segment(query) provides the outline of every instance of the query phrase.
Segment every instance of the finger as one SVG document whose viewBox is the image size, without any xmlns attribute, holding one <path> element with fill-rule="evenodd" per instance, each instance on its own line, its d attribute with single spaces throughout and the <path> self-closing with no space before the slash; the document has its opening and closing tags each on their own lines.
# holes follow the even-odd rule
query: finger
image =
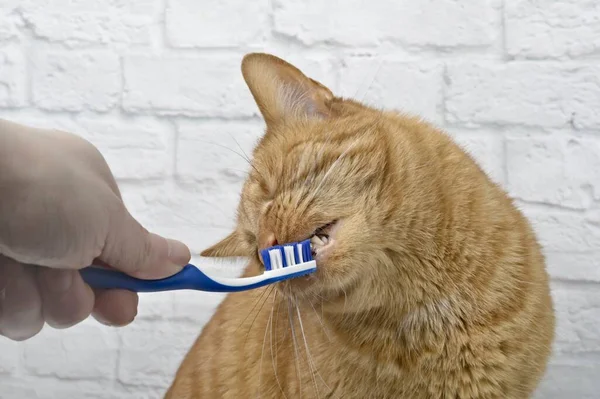
<svg viewBox="0 0 600 399">
<path fill-rule="evenodd" d="M 12 276 L 9 272 L 9 268 L 7 263 L 6 265 L 4 259 L 0 254 L 0 299 L 2 298 L 9 279 Z"/>
<path fill-rule="evenodd" d="M 65 270 L 45 268 L 39 268 L 37 277 L 42 301 L 43 315 L 46 322 L 51 326 L 55 328 L 66 328 L 74 325 L 86 319 L 91 313 L 94 306 L 94 294 L 90 287 L 84 283 L 78 271 L 72 270 Z"/>
<path fill-rule="evenodd" d="M 116 218 L 111 219 L 110 230 L 104 247 L 99 259 L 113 267 L 136 277 L 148 279 L 155 279 L 167 277 L 176 273 L 189 262 L 191 255 L 186 245 L 178 241 L 167 239 L 147 231 L 132 217 L 123 206 Z"/>
<path fill-rule="evenodd" d="M 35 276 L 35 271 L 33 267 L 24 265 L 4 257 L 0 257 L 0 267 L 4 269 L 5 283 L 3 290 L 0 293 L 0 334 L 13 340 L 20 341 L 30 338 L 38 333 L 43 328 L 44 322 L 42 315 L 42 307 Z"/>
<path fill-rule="evenodd" d="M 13 275 L 9 272 L 9 268 L 7 264 L 3 261 L 3 257 L 0 255 L 0 330 L 1 328 L 1 323 L 3 311 L 3 303 L 6 296 L 6 288 L 8 284 L 9 280 Z"/>
<path fill-rule="evenodd" d="M 92 316 L 102 324 L 113 326 L 124 326 L 132 322 L 135 318 L 137 314 L 138 304 L 139 299 L 137 293 L 124 290 L 94 290 L 96 300 Z"/>
</svg>

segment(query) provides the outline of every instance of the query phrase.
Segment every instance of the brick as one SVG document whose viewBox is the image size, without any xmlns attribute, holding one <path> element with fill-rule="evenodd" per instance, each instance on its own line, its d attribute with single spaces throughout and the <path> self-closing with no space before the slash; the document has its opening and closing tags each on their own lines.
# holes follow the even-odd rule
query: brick
<svg viewBox="0 0 600 399">
<path fill-rule="evenodd" d="M 144 226 L 158 234 L 181 240 L 187 244 L 193 252 L 197 253 L 211 245 L 217 240 L 226 236 L 234 225 L 235 215 L 241 187 L 229 185 L 221 186 L 199 185 L 194 189 L 170 185 L 138 187 L 121 186 L 124 202 L 135 216 Z"/>
<path fill-rule="evenodd" d="M 6 339 L 8 338 L 0 337 L 0 375 L 6 374 L 10 375 L 15 373 L 18 370 L 20 349 L 19 343 Z"/>
<path fill-rule="evenodd" d="M 25 342 L 23 346 L 24 356 L 24 365 L 27 372 L 35 375 L 74 379 L 110 379 L 114 374 L 117 362 L 118 338 L 114 329 L 89 321 L 65 330 L 56 330 L 49 328 L 45 329 L 41 334 Z"/>
<path fill-rule="evenodd" d="M 5 41 L 10 41 L 19 38 L 19 29 L 22 25 L 22 22 L 17 13 L 19 2 L 16 0 L 3 0 L 2 4 L 0 4 L 0 42 Z"/>
<path fill-rule="evenodd" d="M 506 46 L 509 54 L 515 57 L 537 58 L 556 57 L 577 57 L 597 53 L 600 48 L 600 4 L 594 0 L 561 0 L 549 2 L 542 2 L 534 0 L 506 0 L 505 6 Z"/>
<path fill-rule="evenodd" d="M 62 52 L 41 52 L 36 54 L 33 66 L 33 79 L 32 83 L 34 102 L 38 107 L 48 110 L 79 111 L 86 109 L 98 111 L 106 111 L 114 107 L 118 102 L 121 89 L 120 64 L 118 56 L 112 52 L 104 51 L 99 51 L 75 53 Z"/>
<path fill-rule="evenodd" d="M 378 108 L 384 108 L 417 115 L 435 123 L 442 122 L 441 105 L 442 107 L 443 68 L 440 64 L 420 63 L 408 62 L 404 60 L 385 59 L 369 57 L 348 57 L 344 61 L 341 73 L 340 84 L 343 96 L 355 99 Z"/>
<path fill-rule="evenodd" d="M 125 86 L 123 104 L 126 110 L 132 112 L 143 110 L 150 110 L 163 114 L 222 117 L 231 116 L 248 116 L 257 115 L 258 110 L 243 80 L 240 69 L 242 57 L 229 57 L 183 58 L 171 57 L 134 56 L 125 58 L 124 64 Z"/>
<path fill-rule="evenodd" d="M 600 365 L 600 356 L 596 356 L 595 361 L 583 360 L 579 357 L 575 357 L 566 361 L 562 359 L 553 359 L 549 365 L 543 380 L 537 390 L 534 399 L 561 399 L 565 398 L 594 399 L 598 398 L 598 386 L 597 382 L 598 368 Z"/>
<path fill-rule="evenodd" d="M 588 252 L 575 252 L 571 251 L 561 252 L 555 252 L 550 248 L 546 248 L 545 253 L 548 271 L 552 277 L 565 280 L 586 281 L 591 281 L 600 283 L 600 251 L 597 250 Z"/>
<path fill-rule="evenodd" d="M 107 118 L 96 119 L 86 118 L 80 118 L 76 120 L 78 130 L 74 130 L 97 147 L 106 159 L 116 179 L 137 179 L 160 178 L 170 173 L 170 156 L 168 140 L 172 134 L 172 129 L 170 125 L 150 118 L 133 118 L 126 121 L 117 120 L 111 121 Z"/>
<path fill-rule="evenodd" d="M 525 200 L 554 204 L 577 209 L 587 208 L 595 200 L 600 199 L 600 141 L 593 138 L 558 136 L 557 137 L 523 138 L 511 138 L 507 140 L 507 157 L 508 189 L 513 196 Z"/>
<path fill-rule="evenodd" d="M 559 252 L 589 252 L 600 248 L 600 227 L 587 220 L 585 216 L 579 213 L 552 211 L 541 209 L 529 208 L 525 208 L 524 212 L 532 223 L 536 231 L 541 244 L 549 250 Z"/>
<path fill-rule="evenodd" d="M 60 116 L 38 116 L 27 118 L 13 119 L 15 122 L 34 127 L 46 129 L 58 129 L 79 135 L 92 143 L 103 155 L 117 180 L 127 179 L 131 180 L 158 179 L 171 173 L 172 155 L 171 149 L 172 143 L 173 129 L 171 125 L 153 118 L 141 117 L 135 117 L 124 119 L 108 117 L 94 117 L 84 116 L 66 119 Z"/>
<path fill-rule="evenodd" d="M 135 320 L 158 320 L 173 315 L 173 292 L 161 292 L 159 293 L 150 293 L 152 294 L 140 293 L 139 296 L 138 313 Z"/>
<path fill-rule="evenodd" d="M 548 271 L 552 277 L 569 280 L 583 280 L 600 282 L 600 259 L 598 249 L 600 245 L 600 226 L 584 214 L 529 206 L 520 206 L 532 224 L 541 245 L 543 246 L 547 261 Z"/>
<path fill-rule="evenodd" d="M 588 354 L 592 355 L 600 352 L 600 341 L 597 334 L 600 330 L 600 295 L 598 295 L 598 285 L 588 284 L 584 285 L 568 284 L 557 282 L 552 285 L 552 292 L 557 320 L 556 337 L 554 347 L 554 351 L 557 356 L 570 355 L 584 357 Z"/>
<path fill-rule="evenodd" d="M 524 63 L 516 62 L 508 64 L 460 63 L 448 66 L 447 81 L 446 119 L 450 122 L 464 124 L 521 124 L 533 126 L 591 128 L 600 127 L 600 114 L 594 111 L 600 107 L 600 67 L 591 65 L 563 65 L 540 63 Z"/>
<path fill-rule="evenodd" d="M 122 342 L 121 355 L 118 370 L 118 380 L 126 384 L 165 388 L 171 384 L 176 371 L 187 352 L 200 332 L 200 328 L 182 323 L 166 322 L 156 322 L 151 324 L 136 323 L 122 330 Z"/>
<path fill-rule="evenodd" d="M 25 105 L 26 101 L 26 67 L 24 58 L 22 54 L 17 48 L 0 48 L 0 108 L 12 108 Z"/>
<path fill-rule="evenodd" d="M 70 46 L 77 46 L 97 44 L 140 45 L 149 45 L 151 40 L 151 29 L 153 25 L 154 0 L 138 0 L 130 2 L 122 0 L 115 0 L 103 1 L 99 0 L 71 1 L 66 2 L 61 0 L 27 0 L 22 2 L 21 8 L 23 17 L 36 37 L 55 42 L 62 42 Z"/>
<path fill-rule="evenodd" d="M 174 303 L 173 319 L 189 321 L 199 328 L 198 334 L 203 327 L 210 320 L 221 301 L 225 298 L 225 294 L 218 293 L 190 292 L 181 291 L 176 293 Z M 203 260 L 198 265 L 202 266 L 202 270 L 207 272 L 212 276 L 217 276 L 220 274 L 214 272 L 216 268 L 206 267 L 207 261 Z"/>
<path fill-rule="evenodd" d="M 251 166 L 248 160 L 258 140 L 264 133 L 264 126 L 260 124 L 247 123 L 209 124 L 185 123 L 178 126 L 178 138 L 176 166 L 176 176 L 184 180 L 199 181 L 210 179 L 217 181 L 225 180 L 240 183 L 244 181 Z"/>
<path fill-rule="evenodd" d="M 187 291 L 179 291 L 174 293 L 174 307 L 172 315 L 172 319 L 179 320 L 190 321 L 200 329 L 211 319 L 215 311 L 226 295 L 221 293 L 214 293 Z M 225 259 L 203 258 L 199 256 L 192 256 L 191 263 L 197 265 L 205 272 L 211 276 L 218 277 L 239 277 L 247 264 L 247 260 L 243 259 Z M 225 235 L 213 237 L 212 244 L 225 237 Z"/>
<path fill-rule="evenodd" d="M 262 42 L 268 29 L 269 9 L 269 2 L 265 0 L 250 1 L 230 0 L 206 0 L 202 1 L 188 0 L 170 0 L 167 5 L 166 12 L 166 32 L 169 43 L 175 47 L 217 47 L 256 44 Z"/>
<path fill-rule="evenodd" d="M 463 3 L 452 0 L 437 1 L 434 8 L 427 2 L 400 2 L 391 0 L 369 1 L 360 0 L 323 2 L 318 0 L 301 1 L 297 0 L 275 0 L 274 5 L 274 27 L 275 31 L 294 38 L 309 46 L 318 43 L 337 43 L 350 46 L 366 46 L 375 45 L 388 41 L 406 43 L 407 45 L 441 47 L 476 46 L 486 46 L 491 44 L 498 33 L 495 28 L 497 2 L 491 0 Z"/>
<path fill-rule="evenodd" d="M 475 161 L 494 182 L 501 184 L 505 184 L 504 168 L 503 145 L 502 137 L 496 135 L 484 134 L 484 132 L 471 132 L 467 134 L 453 132 L 452 137 L 455 142 L 465 151 L 472 156 Z"/>
<path fill-rule="evenodd" d="M 33 399 L 40 399 L 41 397 L 31 385 L 30 381 L 24 381 L 11 377 L 10 379 L 6 379 L 0 374 L 0 388 L 1 386 L 0 395 L 0 399 L 20 399 L 24 398 Z"/>
<path fill-rule="evenodd" d="M 46 129 L 56 129 L 71 132 L 75 132 L 80 129 L 70 116 L 54 114 L 50 114 L 45 112 L 39 112 L 24 108 L 26 109 L 6 110 L 4 114 L 0 114 L 0 117 L 17 123 L 35 128 Z"/>
<path fill-rule="evenodd" d="M 26 376 L 3 381 L 0 376 L 0 399 L 45 399 L 68 398 L 105 399 L 157 399 L 162 396 L 155 390 L 150 390 L 138 387 L 134 390 L 127 387 L 123 387 L 104 381 L 95 382 L 85 381 L 31 378 Z"/>
<path fill-rule="evenodd" d="M 0 117 L 46 128 L 53 127 L 80 134 L 99 148 L 118 180 L 127 206 L 138 220 L 151 231 L 186 242 L 194 255 L 231 232 L 243 179 L 249 165 L 237 154 L 239 142 L 247 156 L 264 129 L 258 110 L 241 76 L 240 65 L 243 54 L 273 41 L 271 51 L 339 94 L 380 107 L 413 113 L 448 128 L 449 133 L 495 181 L 504 184 L 531 221 L 546 255 L 558 321 L 555 353 L 536 398 L 596 398 L 600 389 L 599 295 L 600 272 L 600 140 L 593 133 L 600 128 L 600 68 L 595 61 L 600 43 L 600 6 L 591 0 L 558 0 L 546 3 L 532 0 L 506 0 L 414 2 L 372 1 L 259 0 L 254 2 L 171 0 L 0 0 Z M 48 328 L 31 340 L 20 344 L 0 338 L 0 399 L 79 397 L 96 399 L 161 398 L 184 356 L 225 295 L 197 292 L 140 294 L 139 314 L 132 326 L 112 330 L 90 320 L 71 329 L 56 331 Z M 193 257 L 192 262 L 214 276 L 237 276 L 246 262 Z M 509 63 L 497 51 L 504 42 Z M 195 51 L 212 47 L 211 55 Z"/>
</svg>

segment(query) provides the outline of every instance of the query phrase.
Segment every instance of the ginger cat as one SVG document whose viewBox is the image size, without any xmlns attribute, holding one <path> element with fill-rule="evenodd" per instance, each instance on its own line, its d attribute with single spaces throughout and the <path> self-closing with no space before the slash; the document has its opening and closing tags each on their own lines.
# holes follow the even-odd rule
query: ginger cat
<svg viewBox="0 0 600 399">
<path fill-rule="evenodd" d="M 417 118 L 371 108 L 354 101 L 335 97 L 331 91 L 284 61 L 267 54 L 248 54 L 242 62 L 242 73 L 267 124 L 266 133 L 253 152 L 252 168 L 242 191 L 236 230 L 202 254 L 206 256 L 248 256 L 247 276 L 263 272 L 257 249 L 312 237 L 318 272 L 262 289 L 228 295 L 183 362 L 166 398 L 422 398 L 445 399 L 526 398 L 531 395 L 545 371 L 554 335 L 554 313 L 543 256 L 530 225 L 501 188 L 494 184 L 469 156 L 440 131 Z"/>
</svg>

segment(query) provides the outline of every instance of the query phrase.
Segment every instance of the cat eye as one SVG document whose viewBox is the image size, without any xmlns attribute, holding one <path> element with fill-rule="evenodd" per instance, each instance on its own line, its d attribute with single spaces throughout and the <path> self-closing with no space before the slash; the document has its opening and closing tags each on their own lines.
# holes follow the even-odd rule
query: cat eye
<svg viewBox="0 0 600 399">
<path fill-rule="evenodd" d="M 248 244 L 251 246 L 256 246 L 257 244 L 257 240 L 255 234 L 249 230 L 244 229 L 243 231 L 242 229 L 243 240 Z"/>
</svg>

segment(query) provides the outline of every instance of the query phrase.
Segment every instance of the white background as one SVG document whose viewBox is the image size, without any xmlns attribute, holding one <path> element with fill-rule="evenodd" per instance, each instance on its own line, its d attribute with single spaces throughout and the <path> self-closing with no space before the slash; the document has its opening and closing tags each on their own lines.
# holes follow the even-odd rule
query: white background
<svg viewBox="0 0 600 399">
<path fill-rule="evenodd" d="M 234 152 L 250 151 L 263 126 L 238 69 L 242 55 L 250 51 L 268 51 L 284 57 L 340 94 L 378 105 L 416 113 L 445 128 L 475 156 L 494 179 L 503 184 L 534 223 L 547 255 L 558 319 L 555 354 L 539 398 L 598 398 L 600 393 L 600 105 L 600 3 L 596 0 L 412 0 L 327 1 L 317 0 L 0 0 L 0 117 L 44 127 L 58 127 L 83 135 L 98 146 L 112 167 L 131 211 L 150 229 L 185 241 L 196 252 L 225 235 L 231 226 L 241 182 L 248 164 Z M 162 395 L 181 359 L 212 313 L 220 297 L 201 293 L 143 295 L 138 319 L 128 328 L 112 329 L 90 322 L 62 332 L 47 328 L 36 338 L 20 345 L 0 338 L 0 398 L 156 398 Z"/>
</svg>

